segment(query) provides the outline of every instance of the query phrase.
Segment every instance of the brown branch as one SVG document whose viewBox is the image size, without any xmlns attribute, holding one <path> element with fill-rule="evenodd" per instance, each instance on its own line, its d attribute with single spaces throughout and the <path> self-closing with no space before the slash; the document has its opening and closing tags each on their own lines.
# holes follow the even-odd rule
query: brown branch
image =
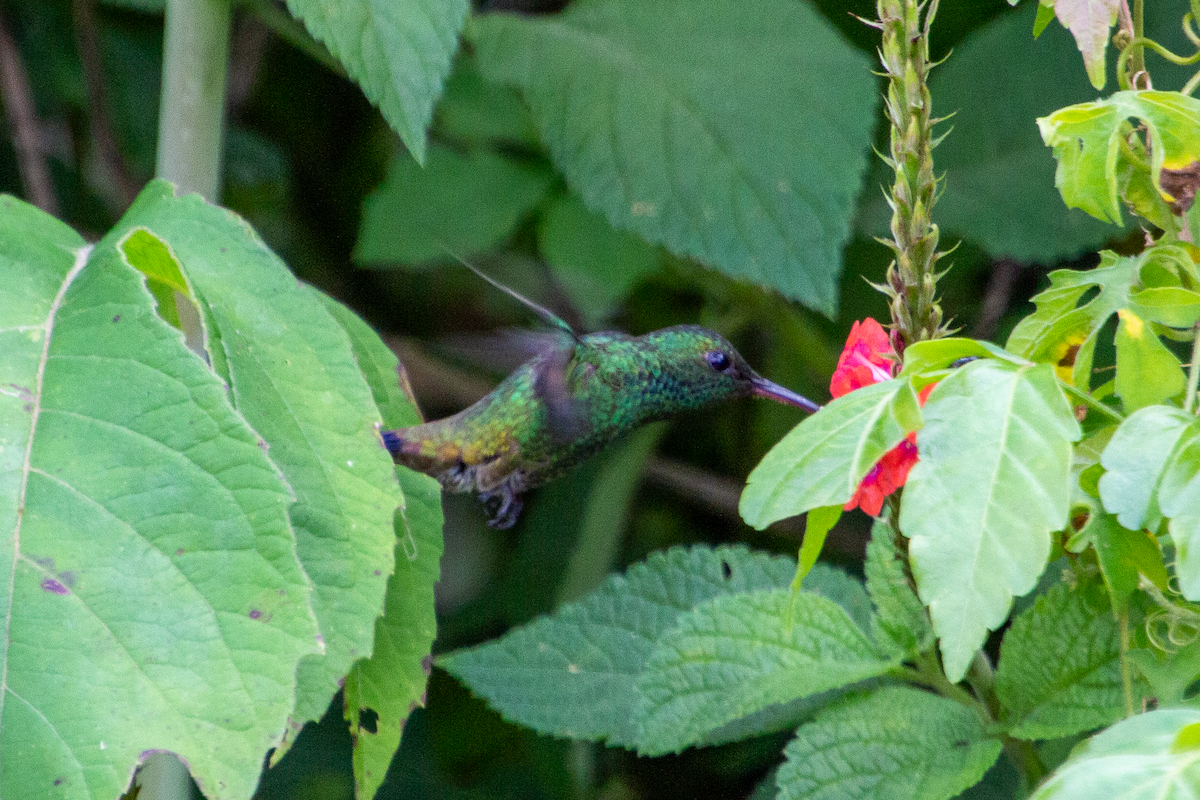
<svg viewBox="0 0 1200 800">
<path fill-rule="evenodd" d="M 248 101 L 258 81 L 272 31 L 258 18 L 250 14 L 239 14 L 236 21 L 230 43 L 230 53 L 226 97 L 227 118 L 232 119 Z"/>
<path fill-rule="evenodd" d="M 650 459 L 645 472 L 647 478 L 728 521 L 741 524 L 739 505 L 742 483 L 672 459 L 657 456 Z M 826 548 L 860 559 L 865 555 L 866 535 L 838 524 L 830 533 L 826 543 Z M 800 541 L 805 529 L 805 522 L 798 516 L 774 523 L 769 529 L 772 533 Z"/>
<path fill-rule="evenodd" d="M 58 205 L 49 171 L 39 139 L 39 129 L 36 110 L 27 74 L 17 44 L 0 18 L 0 93 L 11 128 L 20 177 L 27 198 L 35 205 L 50 214 L 58 215 Z"/>
<path fill-rule="evenodd" d="M 118 213 L 122 212 L 132 203 L 141 185 L 132 176 L 124 158 L 115 142 L 108 116 L 102 59 L 100 50 L 97 23 L 93 0 L 73 0 L 72 7 L 75 38 L 83 73 L 88 114 L 89 130 L 101 161 L 117 193 Z"/>
<path fill-rule="evenodd" d="M 972 337 L 979 339 L 989 339 L 995 334 L 999 323 L 1009 306 L 1013 288 L 1020 276 L 1022 265 L 1013 259 L 1002 258 L 995 261 L 992 266 L 992 272 L 984 296 L 980 316 L 972 330 Z"/>
</svg>

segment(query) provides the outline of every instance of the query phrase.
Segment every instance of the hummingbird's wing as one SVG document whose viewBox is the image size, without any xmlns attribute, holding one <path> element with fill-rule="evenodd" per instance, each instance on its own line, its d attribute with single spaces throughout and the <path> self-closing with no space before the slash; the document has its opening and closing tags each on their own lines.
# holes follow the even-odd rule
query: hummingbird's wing
<svg viewBox="0 0 1200 800">
<path fill-rule="evenodd" d="M 588 349 L 583 343 L 576 342 L 569 346 L 560 346 L 545 352 L 538 366 L 534 384 L 535 395 L 546 407 L 550 438 L 553 442 L 558 443 L 579 439 L 588 433 L 588 416 L 587 384 L 591 374 L 595 373 L 595 366 L 587 359 Z"/>
</svg>

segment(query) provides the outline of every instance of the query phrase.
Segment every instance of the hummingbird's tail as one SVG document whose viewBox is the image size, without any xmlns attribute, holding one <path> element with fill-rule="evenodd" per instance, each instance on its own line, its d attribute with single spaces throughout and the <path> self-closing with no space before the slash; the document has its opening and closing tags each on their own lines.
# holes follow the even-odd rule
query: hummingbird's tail
<svg viewBox="0 0 1200 800">
<path fill-rule="evenodd" d="M 406 441 L 403 436 L 403 430 L 385 430 L 380 432 L 385 446 L 392 455 L 395 456 L 405 452 L 404 448 Z"/>
</svg>

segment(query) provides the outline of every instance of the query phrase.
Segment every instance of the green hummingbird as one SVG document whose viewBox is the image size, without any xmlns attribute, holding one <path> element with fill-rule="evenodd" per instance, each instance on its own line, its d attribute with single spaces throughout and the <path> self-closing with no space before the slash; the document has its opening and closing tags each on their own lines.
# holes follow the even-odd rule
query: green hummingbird
<svg viewBox="0 0 1200 800">
<path fill-rule="evenodd" d="M 808 399 L 759 376 L 729 342 L 715 332 L 696 325 L 678 325 L 635 337 L 614 331 L 579 336 L 559 317 L 467 265 L 481 277 L 531 308 L 559 331 L 552 344 L 515 370 L 495 390 L 465 410 L 444 419 L 381 433 L 385 444 L 397 462 L 433 477 L 449 492 L 476 492 L 487 507 L 495 508 L 488 525 L 502 529 L 512 527 L 521 512 L 523 492 L 554 479 L 640 425 L 729 399 L 754 395 L 816 412 L 820 407 Z"/>
</svg>

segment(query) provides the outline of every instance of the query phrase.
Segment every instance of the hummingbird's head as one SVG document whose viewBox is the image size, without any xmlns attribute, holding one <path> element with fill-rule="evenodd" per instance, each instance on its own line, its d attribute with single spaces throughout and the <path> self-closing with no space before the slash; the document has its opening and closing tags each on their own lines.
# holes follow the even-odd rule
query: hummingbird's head
<svg viewBox="0 0 1200 800">
<path fill-rule="evenodd" d="M 812 412 L 819 410 L 819 406 L 806 398 L 758 375 L 735 348 L 725 339 L 714 331 L 696 325 L 681 325 L 653 332 L 643 337 L 658 353 L 659 368 L 667 385 L 681 393 L 680 406 L 696 407 L 716 401 L 753 395 L 800 407 Z"/>
</svg>

